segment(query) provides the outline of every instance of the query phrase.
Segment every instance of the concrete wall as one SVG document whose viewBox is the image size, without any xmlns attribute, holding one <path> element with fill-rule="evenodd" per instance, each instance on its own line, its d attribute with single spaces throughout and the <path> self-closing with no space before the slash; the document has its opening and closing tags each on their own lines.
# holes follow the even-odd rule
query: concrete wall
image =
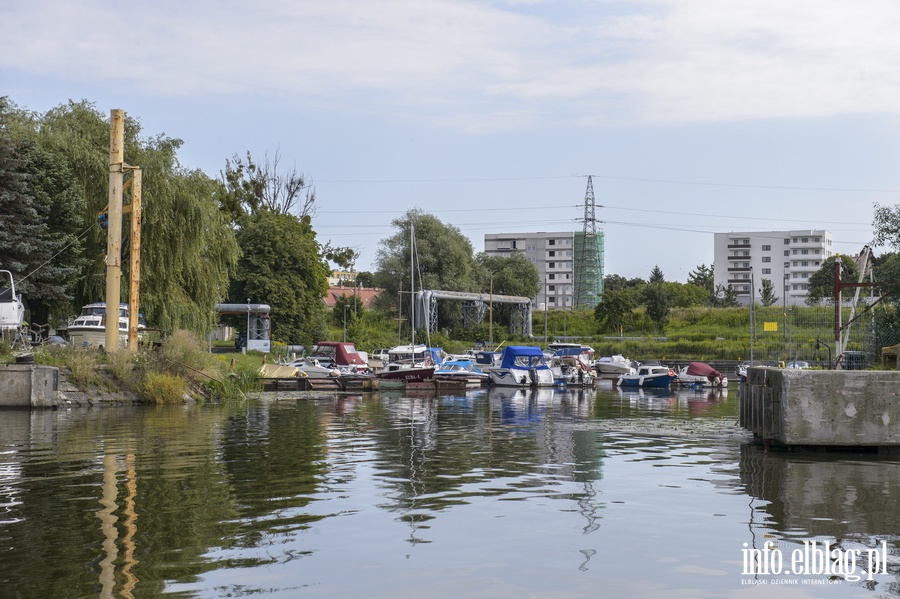
<svg viewBox="0 0 900 599">
<path fill-rule="evenodd" d="M 0 366 L 0 408 L 7 407 L 52 408 L 57 407 L 59 379 L 59 373 L 58 368 L 31 364 L 7 364 Z"/>
<path fill-rule="evenodd" d="M 740 423 L 763 441 L 792 446 L 872 447 L 900 446 L 900 371 L 828 371 L 784 369 L 761 367 L 748 369 L 748 382 L 740 388 Z"/>
</svg>

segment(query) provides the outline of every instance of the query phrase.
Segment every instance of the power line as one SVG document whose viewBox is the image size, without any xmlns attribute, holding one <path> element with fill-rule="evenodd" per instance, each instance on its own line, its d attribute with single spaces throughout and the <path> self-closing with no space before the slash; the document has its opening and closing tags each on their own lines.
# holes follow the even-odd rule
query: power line
<svg viewBox="0 0 900 599">
<path fill-rule="evenodd" d="M 318 183 L 343 184 L 397 184 L 442 183 L 495 182 L 514 181 L 551 180 L 593 177 L 598 179 L 678 185 L 778 190 L 863 193 L 900 193 L 900 189 L 854 188 L 755 184 L 665 179 L 595 174 L 570 175 L 515 177 L 448 178 L 390 179 L 327 179 L 315 181 Z"/>
</svg>

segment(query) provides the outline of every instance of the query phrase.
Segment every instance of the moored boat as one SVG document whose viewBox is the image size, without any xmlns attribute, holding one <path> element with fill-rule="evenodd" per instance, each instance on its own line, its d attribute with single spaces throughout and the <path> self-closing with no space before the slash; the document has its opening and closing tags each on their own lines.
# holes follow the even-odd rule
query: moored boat
<svg viewBox="0 0 900 599">
<path fill-rule="evenodd" d="M 541 349 L 533 346 L 507 346 L 501 352 L 500 365 L 488 368 L 492 384 L 500 386 L 527 387 L 553 386 L 555 383 L 552 372 Z"/>
<path fill-rule="evenodd" d="M 434 378 L 441 380 L 459 380 L 465 382 L 467 387 L 479 387 L 485 385 L 489 382 L 490 378 L 489 374 L 480 369 L 472 360 L 466 359 L 447 360 L 439 366 L 434 372 Z"/>
<path fill-rule="evenodd" d="M 67 332 L 71 345 L 78 347 L 84 346 L 103 347 L 106 342 L 106 302 L 97 302 L 83 306 L 81 312 L 67 327 Z M 129 306 L 125 303 L 120 303 L 117 327 L 118 331 L 119 344 L 123 346 L 128 343 L 129 313 Z M 138 315 L 138 334 L 140 339 L 146 326 L 142 315 Z"/>
<path fill-rule="evenodd" d="M 715 387 L 725 387 L 729 384 L 727 377 L 709 365 L 703 362 L 693 362 L 680 369 L 674 382 L 684 386 Z"/>
<path fill-rule="evenodd" d="M 653 387 L 658 388 L 669 387 L 676 376 L 676 372 L 666 366 L 646 365 L 640 365 L 634 374 L 623 374 L 618 377 L 618 385 L 622 387 L 643 387 L 641 388 Z"/>
<path fill-rule="evenodd" d="M 621 375 L 634 373 L 635 369 L 635 365 L 633 361 L 621 355 L 613 355 L 611 356 L 603 356 L 595 361 L 594 367 L 599 377 L 604 378 L 616 378 Z"/>
<path fill-rule="evenodd" d="M 570 386 L 595 386 L 596 378 L 592 367 L 593 357 L 593 349 L 586 346 L 574 346 L 557 349 L 550 359 L 550 367 L 556 384 Z"/>
<path fill-rule="evenodd" d="M 359 374 L 368 372 L 369 368 L 367 361 L 360 355 L 353 342 L 332 342 L 324 341 L 316 344 L 308 357 L 318 361 L 320 366 L 339 369 L 343 374 Z"/>
<path fill-rule="evenodd" d="M 24 319 L 24 306 L 21 295 L 17 295 L 14 280 L 11 272 L 6 270 L 0 270 L 0 305 L 0 332 L 16 331 L 23 325 Z"/>
</svg>

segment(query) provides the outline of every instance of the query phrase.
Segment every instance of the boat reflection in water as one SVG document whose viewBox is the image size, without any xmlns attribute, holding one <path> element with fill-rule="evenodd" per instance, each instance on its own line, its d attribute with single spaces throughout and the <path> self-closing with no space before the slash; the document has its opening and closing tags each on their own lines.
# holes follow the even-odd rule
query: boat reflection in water
<svg viewBox="0 0 900 599">
<path fill-rule="evenodd" d="M 630 388 L 616 387 L 615 389 L 621 399 L 628 402 L 635 407 L 643 407 L 654 410 L 680 410 L 687 409 L 693 414 L 700 413 L 719 404 L 728 398 L 728 388 Z"/>
</svg>

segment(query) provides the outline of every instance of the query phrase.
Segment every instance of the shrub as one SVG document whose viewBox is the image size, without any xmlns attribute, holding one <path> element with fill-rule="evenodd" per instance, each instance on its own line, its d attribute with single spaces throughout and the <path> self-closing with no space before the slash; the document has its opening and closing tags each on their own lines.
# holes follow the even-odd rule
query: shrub
<svg viewBox="0 0 900 599">
<path fill-rule="evenodd" d="M 186 380 L 180 376 L 166 373 L 162 373 L 150 372 L 145 375 L 142 386 L 142 396 L 147 400 L 158 405 L 179 403 L 183 402 L 188 389 L 188 384 Z"/>
</svg>

